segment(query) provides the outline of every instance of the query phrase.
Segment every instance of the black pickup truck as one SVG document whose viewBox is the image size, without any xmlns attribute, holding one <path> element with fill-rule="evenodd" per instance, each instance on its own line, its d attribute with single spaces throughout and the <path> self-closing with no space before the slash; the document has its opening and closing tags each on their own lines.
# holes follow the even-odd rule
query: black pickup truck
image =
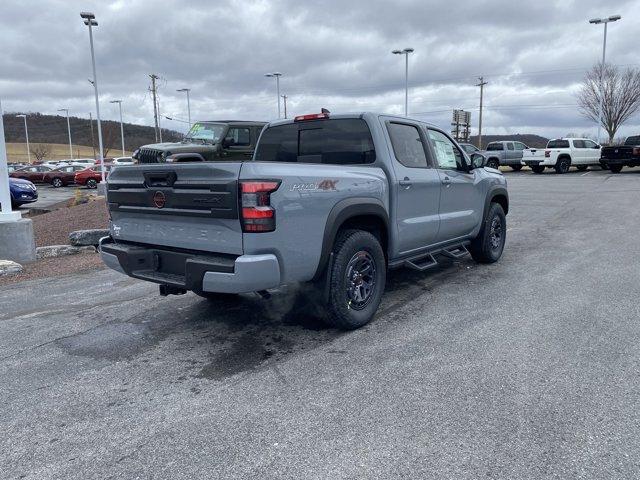
<svg viewBox="0 0 640 480">
<path fill-rule="evenodd" d="M 636 166 L 640 166 L 640 135 L 635 136 L 631 136 L 626 139 L 623 145 L 602 147 L 601 152 L 601 157 L 600 162 L 603 168 L 609 168 L 612 173 L 618 173 L 622 170 L 623 166 L 633 167 Z"/>
</svg>

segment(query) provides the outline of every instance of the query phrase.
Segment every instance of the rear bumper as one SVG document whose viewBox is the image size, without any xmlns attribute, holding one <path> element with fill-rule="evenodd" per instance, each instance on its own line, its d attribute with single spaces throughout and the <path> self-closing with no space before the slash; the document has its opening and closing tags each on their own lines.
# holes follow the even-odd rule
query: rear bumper
<svg viewBox="0 0 640 480">
<path fill-rule="evenodd" d="M 616 158 L 612 159 L 606 158 L 600 158 L 600 165 L 617 165 L 633 167 L 636 166 L 640 166 L 640 157 L 636 158 L 631 158 Z"/>
<path fill-rule="evenodd" d="M 280 285 L 280 267 L 277 257 L 272 254 L 235 256 L 185 251 L 126 243 L 116 243 L 109 237 L 104 237 L 100 242 L 99 248 L 103 262 L 109 267 L 132 277 L 197 292 L 246 293 L 274 288 Z"/>
<path fill-rule="evenodd" d="M 522 161 L 522 164 L 530 167 L 533 166 L 553 166 L 556 164 L 551 162 L 548 158 L 544 158 L 546 159 L 541 159 L 537 160 L 527 159 Z"/>
</svg>

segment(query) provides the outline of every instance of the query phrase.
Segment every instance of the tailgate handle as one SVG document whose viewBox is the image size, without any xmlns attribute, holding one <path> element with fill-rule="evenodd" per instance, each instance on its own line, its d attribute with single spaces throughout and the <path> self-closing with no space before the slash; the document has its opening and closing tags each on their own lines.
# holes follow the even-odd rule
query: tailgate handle
<svg viewBox="0 0 640 480">
<path fill-rule="evenodd" d="M 148 187 L 170 187 L 174 184 L 177 179 L 177 175 L 175 171 L 171 171 L 167 172 L 163 171 L 159 171 L 155 172 L 151 171 L 152 172 L 144 172 L 145 184 Z"/>
</svg>

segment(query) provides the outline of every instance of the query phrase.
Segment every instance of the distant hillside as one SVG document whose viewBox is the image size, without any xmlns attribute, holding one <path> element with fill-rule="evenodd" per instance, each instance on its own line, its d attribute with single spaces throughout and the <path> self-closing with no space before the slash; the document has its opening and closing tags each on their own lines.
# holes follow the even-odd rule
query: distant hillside
<svg viewBox="0 0 640 480">
<path fill-rule="evenodd" d="M 543 148 L 547 146 L 548 139 L 534 134 L 516 134 L 512 135 L 482 135 L 483 146 L 486 146 L 489 142 L 498 141 L 505 141 L 512 140 L 521 142 L 530 147 Z M 478 136 L 470 136 L 470 142 L 477 146 L 478 140 Z"/>
<path fill-rule="evenodd" d="M 29 138 L 30 143 L 61 144 L 68 144 L 68 138 L 66 116 L 45 115 L 38 113 L 28 113 L 27 118 Z M 132 151 L 144 144 L 155 143 L 154 127 L 124 123 L 125 150 Z M 5 113 L 3 117 L 6 142 L 19 143 L 26 142 L 23 118 L 16 117 L 17 112 Z M 72 141 L 74 145 L 92 146 L 91 125 L 89 119 L 74 117 L 70 117 L 70 122 Z M 102 121 L 103 139 L 105 150 L 119 150 L 121 147 L 119 122 L 109 121 Z M 181 133 L 163 128 L 162 133 L 163 141 L 179 141 L 182 137 Z M 93 118 L 94 141 L 97 150 L 98 139 L 97 134 L 97 122 Z"/>
</svg>

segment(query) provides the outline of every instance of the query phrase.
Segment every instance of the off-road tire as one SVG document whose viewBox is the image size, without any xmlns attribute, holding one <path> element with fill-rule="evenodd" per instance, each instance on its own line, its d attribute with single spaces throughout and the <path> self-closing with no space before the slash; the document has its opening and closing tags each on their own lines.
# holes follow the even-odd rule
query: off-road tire
<svg viewBox="0 0 640 480">
<path fill-rule="evenodd" d="M 576 167 L 578 171 L 586 171 L 588 169 L 588 165 L 580 165 Z"/>
<path fill-rule="evenodd" d="M 86 184 L 87 188 L 92 189 L 98 188 L 97 187 L 98 182 L 94 179 L 89 179 Z"/>
<path fill-rule="evenodd" d="M 610 172 L 614 174 L 620 173 L 623 167 L 622 165 L 610 165 L 609 168 Z"/>
<path fill-rule="evenodd" d="M 499 169 L 500 163 L 499 165 L 499 160 L 495 158 L 490 158 L 487 162 L 486 166 L 490 168 Z"/>
<path fill-rule="evenodd" d="M 476 262 L 483 263 L 495 263 L 501 256 L 504 248 L 506 237 L 506 216 L 501 205 L 497 203 L 491 203 L 489 210 L 484 220 L 480 231 L 477 237 L 473 240 L 468 248 L 472 257 Z M 493 234 L 492 227 L 499 228 L 500 238 L 497 246 Z M 496 221 L 500 225 L 495 225 Z"/>
<path fill-rule="evenodd" d="M 561 158 L 557 160 L 555 167 L 556 173 L 561 174 L 567 173 L 570 170 L 571 162 L 570 158 L 566 157 L 561 157 Z"/>
<path fill-rule="evenodd" d="M 531 166 L 531 170 L 536 174 L 541 174 L 544 172 L 545 168 L 544 166 Z"/>
<path fill-rule="evenodd" d="M 52 179 L 51 184 L 54 188 L 59 188 L 64 186 L 64 182 L 60 178 L 56 177 Z"/>
<path fill-rule="evenodd" d="M 349 330 L 359 328 L 370 322 L 378 308 L 385 288 L 386 276 L 386 262 L 384 252 L 378 239 L 367 231 L 348 229 L 339 233 L 333 248 L 333 259 L 327 273 L 328 291 L 327 314 L 326 321 L 329 325 L 340 329 Z M 369 270 L 372 283 L 366 302 L 359 304 L 353 298 L 354 285 L 353 278 L 357 277 L 355 267 L 359 261 L 366 262 L 372 262 Z M 357 281 L 365 280 L 366 276 L 357 279 Z M 355 274 L 351 277 L 347 276 L 350 272 Z"/>
<path fill-rule="evenodd" d="M 521 170 L 523 166 L 521 165 L 511 165 L 511 167 L 513 170 L 514 171 L 519 171 Z"/>
</svg>

